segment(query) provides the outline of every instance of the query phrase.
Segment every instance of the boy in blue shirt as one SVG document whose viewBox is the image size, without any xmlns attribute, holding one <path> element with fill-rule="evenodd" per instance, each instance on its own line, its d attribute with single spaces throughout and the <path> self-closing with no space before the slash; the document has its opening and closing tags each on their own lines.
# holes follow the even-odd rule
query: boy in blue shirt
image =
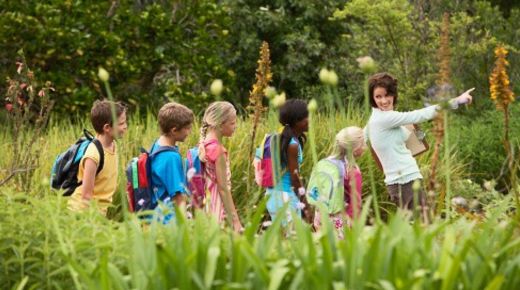
<svg viewBox="0 0 520 290">
<path fill-rule="evenodd" d="M 151 167 L 152 175 L 152 184 L 155 195 L 163 204 L 173 210 L 174 205 L 185 211 L 186 195 L 188 194 L 186 188 L 187 184 L 183 166 L 182 158 L 178 150 L 177 142 L 183 142 L 190 133 L 194 117 L 193 112 L 185 106 L 175 102 L 171 102 L 164 105 L 160 110 L 158 115 L 158 119 L 161 135 L 152 146 L 150 154 L 160 149 L 168 149 L 154 156 Z M 173 218 L 173 214 L 168 214 L 163 216 L 163 223 L 166 223 Z M 160 205 L 157 209 L 162 214 L 162 209 Z"/>
</svg>

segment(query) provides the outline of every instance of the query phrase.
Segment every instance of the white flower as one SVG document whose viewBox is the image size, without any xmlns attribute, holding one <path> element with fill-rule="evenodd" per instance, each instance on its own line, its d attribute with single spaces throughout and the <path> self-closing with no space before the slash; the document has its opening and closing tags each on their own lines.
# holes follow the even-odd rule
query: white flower
<svg viewBox="0 0 520 290">
<path fill-rule="evenodd" d="M 265 94 L 268 99 L 273 99 L 276 95 L 277 93 L 275 88 L 271 86 L 268 86 L 264 91 Z"/>
<path fill-rule="evenodd" d="M 298 193 L 300 196 L 304 196 L 306 193 L 306 191 L 304 187 L 299 187 L 298 189 Z"/>
<path fill-rule="evenodd" d="M 327 83 L 328 76 L 329 72 L 326 68 L 322 68 L 319 73 L 319 78 L 322 83 Z"/>
<path fill-rule="evenodd" d="M 223 89 L 223 83 L 221 79 L 215 79 L 212 83 L 210 87 L 210 90 L 213 95 L 218 96 L 222 93 Z"/>
<path fill-rule="evenodd" d="M 106 82 L 109 80 L 109 74 L 104 68 L 100 67 L 99 66 L 98 72 L 98 76 L 101 81 Z"/>
<path fill-rule="evenodd" d="M 369 74 L 376 70 L 376 65 L 374 60 L 369 56 L 363 56 L 365 57 L 360 57 L 356 59 L 359 64 L 360 69 L 364 72 L 364 73 Z"/>
<path fill-rule="evenodd" d="M 282 107 L 286 100 L 286 95 L 284 92 L 280 94 L 275 96 L 271 102 L 274 107 L 277 108 Z"/>
<path fill-rule="evenodd" d="M 319 77 L 321 82 L 328 85 L 335 86 L 337 85 L 338 81 L 338 77 L 335 71 L 326 69 L 327 68 L 322 68 L 319 73 Z"/>
<path fill-rule="evenodd" d="M 306 206 L 304 203 L 300 202 L 299 202 L 297 206 L 298 209 L 303 210 Z"/>
<path fill-rule="evenodd" d="M 307 108 L 310 113 L 311 111 L 311 113 L 316 111 L 318 106 L 317 101 L 315 99 L 311 99 L 308 104 Z"/>
<path fill-rule="evenodd" d="M 421 186 L 421 184 L 419 180 L 415 180 L 412 185 L 412 188 L 414 192 L 418 192 L 420 190 Z"/>
<path fill-rule="evenodd" d="M 330 71 L 329 72 L 328 80 L 330 85 L 335 86 L 338 84 L 338 77 L 336 73 L 334 73 L 336 72 L 332 70 Z"/>
</svg>

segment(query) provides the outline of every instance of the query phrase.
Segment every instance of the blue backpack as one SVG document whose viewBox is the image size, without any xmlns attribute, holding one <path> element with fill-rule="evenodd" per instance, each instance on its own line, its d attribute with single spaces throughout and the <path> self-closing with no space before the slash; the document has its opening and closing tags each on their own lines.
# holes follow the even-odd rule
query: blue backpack
<svg viewBox="0 0 520 290">
<path fill-rule="evenodd" d="M 127 191 L 129 207 L 129 212 L 134 212 L 153 209 L 157 206 L 160 197 L 156 196 L 152 180 L 151 164 L 156 156 L 162 152 L 171 151 L 177 152 L 175 149 L 169 146 L 161 146 L 151 153 L 142 148 L 139 156 L 131 159 L 126 169 L 127 185 Z"/>
<path fill-rule="evenodd" d="M 51 188 L 58 189 L 65 189 L 63 196 L 70 196 L 78 186 L 79 186 L 83 183 L 77 179 L 81 159 L 85 154 L 86 150 L 91 143 L 95 145 L 99 153 L 100 158 L 96 173 L 96 177 L 104 167 L 104 151 L 102 145 L 99 140 L 95 139 L 93 135 L 85 129 L 83 130 L 84 136 L 79 139 L 64 152 L 58 155 L 55 160 L 51 172 Z"/>
</svg>

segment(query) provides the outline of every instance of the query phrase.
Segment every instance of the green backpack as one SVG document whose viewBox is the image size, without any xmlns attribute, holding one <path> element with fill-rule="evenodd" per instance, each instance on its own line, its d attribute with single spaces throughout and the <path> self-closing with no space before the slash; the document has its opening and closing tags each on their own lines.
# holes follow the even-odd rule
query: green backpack
<svg viewBox="0 0 520 290">
<path fill-rule="evenodd" d="M 310 204 L 315 205 L 321 202 L 328 208 L 329 214 L 334 214 L 345 210 L 344 199 L 344 188 L 345 162 L 331 158 L 327 158 L 319 161 L 313 168 L 310 179 L 308 183 L 306 194 L 307 194 L 307 200 Z"/>
</svg>

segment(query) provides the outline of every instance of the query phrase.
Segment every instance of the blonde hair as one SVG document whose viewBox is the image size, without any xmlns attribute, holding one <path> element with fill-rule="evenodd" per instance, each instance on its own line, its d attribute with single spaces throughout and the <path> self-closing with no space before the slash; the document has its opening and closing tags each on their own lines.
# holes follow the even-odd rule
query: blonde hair
<svg viewBox="0 0 520 290">
<path fill-rule="evenodd" d="M 199 152 L 199 157 L 201 161 L 205 161 L 206 154 L 205 153 L 205 148 L 203 143 L 207 133 L 208 129 L 219 129 L 222 124 L 236 116 L 236 110 L 232 104 L 228 102 L 224 101 L 218 101 L 211 103 L 205 111 L 201 125 L 200 129 Z"/>
<path fill-rule="evenodd" d="M 158 121 L 160 129 L 162 134 L 169 134 L 173 127 L 179 130 L 193 123 L 194 118 L 194 114 L 190 109 L 183 105 L 175 102 L 171 102 L 162 106 L 158 114 Z"/>
<path fill-rule="evenodd" d="M 364 134 L 363 129 L 355 126 L 351 126 L 345 128 L 341 130 L 336 134 L 334 147 L 332 156 L 337 159 L 344 160 L 346 163 L 349 170 L 357 166 L 354 156 L 354 150 L 363 146 L 365 146 Z"/>
</svg>

